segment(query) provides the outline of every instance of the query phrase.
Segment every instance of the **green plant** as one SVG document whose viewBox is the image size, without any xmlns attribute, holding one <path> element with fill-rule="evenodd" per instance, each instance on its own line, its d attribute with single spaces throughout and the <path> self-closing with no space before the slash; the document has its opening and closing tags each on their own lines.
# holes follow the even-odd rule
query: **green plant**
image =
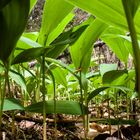
<svg viewBox="0 0 140 140">
<path fill-rule="evenodd" d="M 16 0 L 0 1 L 0 18 L 2 22 L 0 22 L 0 69 L 1 73 L 0 78 L 0 127 L 2 122 L 2 111 L 12 111 L 13 121 L 14 119 L 14 110 L 23 110 L 28 112 L 43 113 L 43 139 L 47 140 L 46 127 L 46 113 L 55 114 L 55 130 L 57 129 L 56 120 L 56 113 L 79 115 L 82 115 L 84 124 L 85 134 L 85 140 L 87 136 L 89 124 L 88 109 L 90 103 L 94 99 L 99 99 L 96 103 L 104 98 L 117 103 L 118 101 L 117 93 L 121 91 L 125 92 L 127 99 L 136 91 L 140 96 L 140 86 L 138 86 L 140 82 L 139 33 L 140 35 L 139 18 L 140 11 L 139 8 L 139 0 L 130 0 L 129 2 L 125 0 L 90 0 L 86 1 L 80 0 L 60 0 L 54 1 L 50 0 L 46 0 L 44 5 L 42 21 L 40 32 L 23 33 L 29 12 L 31 11 L 37 0 L 22 0 L 20 3 Z M 124 69 L 120 71 L 117 67 L 117 64 L 96 64 L 91 61 L 93 45 L 99 37 L 103 40 L 124 64 Z M 89 18 L 79 25 L 68 30 L 65 29 L 68 23 L 72 20 L 74 16 L 73 12 L 74 6 L 77 6 L 92 14 Z M 69 49 L 72 60 L 71 64 L 65 64 L 61 61 L 56 59 L 66 48 Z M 20 87 L 20 101 L 15 99 L 15 95 L 11 91 L 11 84 Z M 130 54 L 134 61 L 134 70 L 128 70 L 128 61 Z M 90 66 L 95 66 L 95 65 L 99 67 L 96 74 L 89 70 Z M 35 65 L 33 69 L 28 66 L 28 62 L 35 60 Z M 108 118 L 111 126 L 110 114 Z M 8 86 L 8 95 L 4 95 L 7 91 Z M 130 35 L 125 35 L 129 31 Z M 55 134 L 55 138 L 57 139 L 57 134 Z M 31 105 L 27 105 L 30 101 Z M 20 10 L 22 12 L 16 12 Z M 127 107 L 127 112 L 129 111 Z"/>
<path fill-rule="evenodd" d="M 30 1 L 23 0 L 21 1 L 14 0 L 10 1 L 7 1 L 4 5 L 2 0 L 2 6 L 0 12 L 0 20 L 1 18 L 0 27 L 1 31 L 0 32 L 1 39 L 0 40 L 0 58 L 3 64 L 3 65 L 5 72 L 5 83 L 3 86 L 3 90 L 1 91 L 0 100 L 0 134 L 1 132 L 2 114 L 3 107 L 6 90 L 6 86 L 8 89 L 8 96 L 12 98 L 13 96 L 11 93 L 9 78 L 9 72 L 12 58 L 13 52 L 16 46 L 16 44 L 19 38 L 24 30 L 28 16 L 29 12 L 30 5 Z M 13 128 L 12 129 L 12 133 L 14 133 L 14 123 L 12 123 Z M 14 122 L 14 115 L 12 112 L 12 118 Z M 2 137 L 1 133 L 0 135 L 0 139 Z M 21 12 L 16 12 L 19 11 Z"/>
</svg>

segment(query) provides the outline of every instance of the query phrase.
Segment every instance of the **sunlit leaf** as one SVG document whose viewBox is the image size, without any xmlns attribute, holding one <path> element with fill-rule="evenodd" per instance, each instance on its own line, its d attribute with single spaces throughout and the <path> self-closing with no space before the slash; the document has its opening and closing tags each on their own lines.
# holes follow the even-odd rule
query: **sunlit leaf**
<svg viewBox="0 0 140 140">
<path fill-rule="evenodd" d="M 100 64 L 99 68 L 100 66 L 100 72 L 101 76 L 105 75 L 103 74 L 109 71 L 116 70 L 117 70 L 117 64 Z"/>
<path fill-rule="evenodd" d="M 38 41 L 42 46 L 46 45 L 47 41 L 47 39 L 49 35 L 60 23 L 67 15 L 68 14 L 72 11 L 73 7 L 72 5 L 63 0 L 46 0 L 45 4 L 44 9 L 42 20 L 42 23 L 39 37 Z"/>
<path fill-rule="evenodd" d="M 66 75 L 64 71 L 58 67 L 53 70 L 52 71 L 53 74 L 55 79 L 58 84 L 62 84 L 63 86 L 67 88 L 67 86 Z"/>
<path fill-rule="evenodd" d="M 84 31 L 87 27 L 87 25 L 85 25 L 80 27 L 76 30 L 74 30 L 75 28 L 68 31 L 64 32 L 57 37 L 51 44 L 52 45 L 49 51 L 46 52 L 46 57 L 57 58 L 61 52 L 62 53 L 66 48 L 67 47 L 69 47 L 66 45 L 72 45 L 79 37 Z"/>
<path fill-rule="evenodd" d="M 83 0 L 65 0 L 89 12 L 104 22 L 110 24 L 108 25 L 118 26 L 116 27 L 127 29 L 127 25 L 126 21 L 125 16 L 122 5 L 121 0 L 87 0 L 89 1 Z"/>
<path fill-rule="evenodd" d="M 116 55 L 119 59 L 125 63 L 127 63 L 128 59 L 129 52 L 127 47 L 128 47 L 126 43 L 126 40 L 119 36 L 120 35 L 125 35 L 125 32 L 119 30 L 115 28 L 111 28 L 113 27 L 109 28 L 108 28 L 103 35 L 102 37 L 101 35 L 101 38 L 107 45 Z"/>
<path fill-rule="evenodd" d="M 96 20 L 91 22 L 91 23 L 84 32 L 79 38 L 76 43 L 75 43 L 71 46 L 70 51 L 72 59 L 73 62 L 77 70 L 78 69 L 80 68 L 84 73 L 87 71 L 90 64 L 91 55 L 93 46 L 93 44 L 105 29 L 108 26 L 99 20 L 98 19 L 94 19 Z"/>
<path fill-rule="evenodd" d="M 72 19 L 74 16 L 74 14 L 70 13 L 59 23 L 59 24 L 49 35 L 48 37 L 46 46 L 51 44 L 52 42 L 53 41 L 62 33 L 66 26 Z"/>
</svg>

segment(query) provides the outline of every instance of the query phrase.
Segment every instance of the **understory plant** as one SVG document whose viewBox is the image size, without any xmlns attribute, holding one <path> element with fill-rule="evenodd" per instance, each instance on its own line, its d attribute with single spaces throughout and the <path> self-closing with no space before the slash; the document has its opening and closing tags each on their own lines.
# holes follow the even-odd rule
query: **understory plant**
<svg viewBox="0 0 140 140">
<path fill-rule="evenodd" d="M 139 7 L 139 0 L 132 0 L 128 1 L 124 0 L 90 0 L 86 1 L 80 0 L 46 0 L 43 9 L 42 21 L 40 31 L 38 32 L 24 32 L 28 16 L 36 2 L 36 0 L 21 0 L 20 2 L 17 0 L 6 0 L 0 2 L 0 70 L 2 74 L 0 76 L 0 132 L 2 133 L 1 127 L 2 123 L 2 117 L 3 111 L 11 111 L 13 122 L 13 129 L 14 127 L 14 110 L 23 110 L 27 112 L 39 113 L 43 114 L 43 139 L 47 140 L 46 114 L 55 114 L 55 139 L 57 139 L 57 133 L 56 114 L 60 113 L 62 114 L 81 115 L 83 118 L 83 122 L 85 138 L 86 140 L 88 136 L 89 126 L 89 113 L 88 109 L 89 105 L 92 101 L 97 99 L 99 95 L 113 101 L 117 104 L 118 96 L 117 96 L 120 91 L 126 94 L 127 98 L 136 91 L 139 96 L 140 94 L 140 73 L 139 36 L 140 32 L 139 19 L 140 12 Z M 91 62 L 94 44 L 99 39 L 103 40 L 107 45 L 116 55 L 123 64 L 124 62 L 124 69 L 120 69 L 116 64 L 101 64 L 101 65 Z M 67 26 L 74 17 L 74 7 L 78 7 L 91 14 L 85 21 L 78 25 L 67 30 Z M 66 64 L 56 58 L 61 54 L 62 54 L 65 49 L 69 50 L 71 58 L 71 64 Z M 133 58 L 134 64 L 134 69 L 132 65 L 132 71 L 128 67 L 128 61 L 130 57 Z M 20 93 L 16 94 L 16 90 L 12 91 L 10 86 L 18 87 Z M 96 73 L 89 68 L 96 66 L 98 66 L 97 73 Z M 108 109 L 110 105 L 108 101 Z"/>
</svg>

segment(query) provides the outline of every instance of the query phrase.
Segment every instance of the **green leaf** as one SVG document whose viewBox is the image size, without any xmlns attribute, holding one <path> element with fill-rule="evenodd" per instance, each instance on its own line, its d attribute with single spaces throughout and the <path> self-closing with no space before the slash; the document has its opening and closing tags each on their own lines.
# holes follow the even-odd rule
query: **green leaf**
<svg viewBox="0 0 140 140">
<path fill-rule="evenodd" d="M 59 24 L 48 36 L 47 42 L 46 46 L 50 45 L 52 42 L 53 41 L 62 33 L 66 26 L 72 19 L 74 16 L 74 14 L 70 13 L 59 23 Z"/>
<path fill-rule="evenodd" d="M 37 86 L 36 88 L 37 83 L 36 79 L 33 77 L 29 77 L 27 80 L 26 87 L 27 85 L 27 91 L 30 95 L 32 92 L 32 91 L 37 90 Z"/>
<path fill-rule="evenodd" d="M 37 47 L 39 48 L 32 48 L 25 50 L 18 55 L 13 59 L 12 64 L 17 64 L 30 61 L 34 59 L 36 59 L 44 54 L 49 48 L 41 47 Z"/>
<path fill-rule="evenodd" d="M 117 70 L 117 64 L 100 64 L 99 68 L 100 66 L 99 70 L 100 68 L 100 73 L 102 77 L 106 72 L 114 70 Z"/>
<path fill-rule="evenodd" d="M 97 18 L 101 20 L 109 25 L 122 29 L 126 31 L 128 31 L 128 26 L 126 20 L 125 15 L 122 4 L 122 0 L 87 0 L 89 1 L 83 0 L 65 0 L 68 2 L 83 9 L 92 14 Z M 140 16 L 140 12 L 139 8 L 140 8 L 138 5 L 139 5 L 139 0 L 129 0 L 130 4 L 129 3 L 133 17 L 135 15 L 134 19 L 135 23 L 135 26 L 137 30 L 137 34 L 138 33 L 140 34 Z"/>
<path fill-rule="evenodd" d="M 100 87 L 90 92 L 87 99 L 87 102 L 89 102 L 96 96 L 101 92 L 109 88 L 112 88 L 122 90 L 123 92 L 126 91 L 132 91 L 128 88 L 123 86 L 109 85 L 111 86 L 106 86 Z"/>
<path fill-rule="evenodd" d="M 124 84 L 126 79 L 127 79 L 128 75 L 128 71 L 126 70 L 114 70 L 106 72 L 103 76 L 103 84 L 116 85 L 120 85 Z"/>
<path fill-rule="evenodd" d="M 85 73 L 86 73 L 90 64 L 91 55 L 93 46 L 93 44 L 104 30 L 107 26 L 107 25 L 100 21 L 101 20 L 96 19 L 95 20 L 91 22 L 91 23 L 79 38 L 75 43 L 71 46 L 70 51 L 72 59 L 73 62 L 76 68 L 77 69 L 81 68 L 82 72 Z"/>
<path fill-rule="evenodd" d="M 76 30 L 72 29 L 66 32 L 64 32 L 58 36 L 59 37 L 55 39 L 51 44 L 51 45 L 56 46 L 65 45 L 69 44 L 72 45 L 79 37 L 86 29 L 88 26 L 89 25 L 83 25 L 85 26 L 81 26 Z"/>
<path fill-rule="evenodd" d="M 4 102 L 3 111 L 7 111 L 16 110 L 25 110 L 23 106 L 21 105 L 20 101 L 14 98 L 6 98 L 8 99 L 4 99 Z"/>
<path fill-rule="evenodd" d="M 78 79 L 79 79 L 79 75 L 76 74 L 74 70 L 69 67 L 69 66 L 62 62 L 61 61 L 50 58 L 46 58 L 45 60 L 49 62 L 54 63 L 56 65 L 58 65 L 64 68 L 65 69 L 66 69 Z"/>
<path fill-rule="evenodd" d="M 82 109 L 81 105 L 78 102 L 74 101 L 67 101 L 69 100 L 65 101 L 64 100 L 62 101 L 56 101 L 56 113 L 63 114 L 69 114 L 76 115 L 80 115 L 84 114 L 81 112 L 88 113 L 88 111 L 86 107 L 85 106 L 83 112 Z M 33 104 L 25 108 L 26 110 L 26 111 L 39 113 L 43 113 L 43 102 L 39 102 L 35 104 Z M 54 101 L 52 100 L 50 101 L 46 101 L 46 112 L 47 114 L 51 114 L 54 113 Z"/>
<path fill-rule="evenodd" d="M 53 74 L 57 83 L 63 85 L 66 89 L 67 87 L 66 75 L 65 72 L 59 67 L 58 67 L 53 70 L 52 71 Z"/>
<path fill-rule="evenodd" d="M 38 41 L 41 45 L 45 46 L 47 42 L 47 39 L 49 35 L 60 23 L 68 14 L 72 11 L 73 7 L 72 5 L 68 3 L 63 0 L 46 0 L 46 1 L 43 12 L 42 23 L 39 37 Z"/>
<path fill-rule="evenodd" d="M 0 11 L 0 59 L 5 63 L 7 63 L 9 57 L 13 51 L 16 46 L 16 44 L 18 40 L 25 28 L 28 17 L 29 9 L 30 5 L 30 1 L 28 0 L 12 0 L 1 10 Z"/>
<path fill-rule="evenodd" d="M 26 37 L 22 36 L 21 37 L 18 42 L 17 47 L 17 48 L 24 49 L 33 48 L 37 47 L 41 47 L 41 45 L 35 41 Z"/>
<path fill-rule="evenodd" d="M 26 91 L 26 83 L 24 77 L 19 73 L 15 71 L 11 70 L 10 69 L 9 75 L 12 79 L 13 80 L 17 83 L 15 84 L 18 84 L 21 88 L 22 89 L 25 91 Z"/>
<path fill-rule="evenodd" d="M 135 27 L 138 34 L 140 35 L 140 23 L 139 25 L 140 21 L 140 17 L 139 19 L 140 15 L 140 5 L 139 8 L 136 13 L 134 19 Z"/>
<path fill-rule="evenodd" d="M 83 0 L 65 0 L 89 12 L 104 22 L 110 25 L 116 26 L 120 28 L 127 29 L 127 25 L 126 21 L 125 16 L 122 5 L 121 0 L 87 0 L 89 1 Z"/>
<path fill-rule="evenodd" d="M 128 59 L 129 52 L 127 47 L 129 46 L 126 46 L 126 40 L 119 36 L 119 35 L 123 34 L 123 35 L 127 34 L 115 28 L 111 27 L 107 29 L 101 38 L 107 45 L 107 47 L 108 45 L 110 49 L 111 47 L 111 49 L 116 55 L 119 59 L 125 63 L 127 63 Z"/>
<path fill-rule="evenodd" d="M 22 36 L 32 40 L 35 41 L 37 41 L 39 34 L 39 32 L 24 32 L 22 35 Z"/>
<path fill-rule="evenodd" d="M 20 38 L 17 43 L 14 53 L 14 56 L 16 56 L 24 50 L 31 48 L 41 47 L 42 46 L 38 43 L 36 41 L 38 37 L 38 32 L 33 32 L 31 33 L 24 33 Z"/>
<path fill-rule="evenodd" d="M 92 101 L 92 97 L 93 98 L 99 94 L 101 92 L 110 87 L 101 87 L 99 88 L 98 88 L 94 90 L 90 93 L 89 94 L 88 99 L 87 97 L 87 101 L 88 103 L 91 99 Z"/>
<path fill-rule="evenodd" d="M 125 46 L 127 46 L 127 48 L 128 52 L 131 54 L 132 58 L 134 54 L 133 55 L 133 51 L 131 39 L 129 36 L 119 35 L 117 35 L 125 40 Z M 140 45 L 140 40 L 139 43 Z"/>
<path fill-rule="evenodd" d="M 63 52 L 66 47 L 69 47 L 66 45 L 72 45 L 79 37 L 82 33 L 87 27 L 87 25 L 83 25 L 85 26 L 82 26 L 76 30 L 74 30 L 75 28 L 70 30 L 66 32 L 64 32 L 57 37 L 51 44 L 52 45 L 50 49 L 46 54 L 46 57 L 56 58 L 60 55 L 59 54 Z M 73 30 L 75 31 L 72 31 Z"/>
<path fill-rule="evenodd" d="M 30 13 L 37 2 L 37 0 L 30 0 Z"/>
</svg>

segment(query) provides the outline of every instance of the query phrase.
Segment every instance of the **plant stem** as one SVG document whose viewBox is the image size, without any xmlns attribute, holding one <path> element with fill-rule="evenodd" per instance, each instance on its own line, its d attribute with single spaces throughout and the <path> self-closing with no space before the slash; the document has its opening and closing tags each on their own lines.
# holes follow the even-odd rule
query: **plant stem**
<svg viewBox="0 0 140 140">
<path fill-rule="evenodd" d="M 108 110 L 108 114 L 109 126 L 109 132 L 111 136 L 111 118 L 110 107 L 110 103 L 109 94 L 109 90 L 107 90 L 107 97 L 108 95 L 107 99 L 108 98 L 107 102 Z"/>
<path fill-rule="evenodd" d="M 10 98 L 13 98 L 13 94 L 11 93 L 11 88 L 10 88 L 10 81 L 9 81 L 9 64 L 6 65 L 5 80 L 6 80 L 6 83 L 5 86 L 7 86 L 8 89 L 8 95 Z M 11 116 L 12 116 L 12 122 L 11 122 L 11 126 L 12 126 L 12 137 L 14 139 L 14 133 L 15 133 L 15 125 L 14 124 L 15 124 L 15 116 L 14 116 L 14 111 L 11 112 Z M 6 88 L 6 87 L 5 87 Z"/>
<path fill-rule="evenodd" d="M 57 120 L 56 107 L 56 93 L 55 80 L 53 73 L 51 73 L 53 81 L 54 91 L 54 118 L 55 132 L 55 140 L 57 140 Z"/>
<path fill-rule="evenodd" d="M 116 89 L 114 89 L 114 93 L 116 94 L 116 115 L 117 113 L 116 117 L 117 121 L 119 118 L 118 113 L 119 115 L 118 106 L 118 92 L 117 94 Z M 117 124 L 118 132 L 118 137 L 120 140 L 120 135 L 119 134 L 120 132 L 119 123 Z"/>
<path fill-rule="evenodd" d="M 125 12 L 126 17 L 128 26 L 129 29 L 132 42 L 133 51 L 134 55 L 133 58 L 134 56 L 134 61 L 136 76 L 136 82 L 135 87 L 136 93 L 137 91 L 140 99 L 140 50 L 137 39 L 137 36 L 134 24 L 133 18 L 131 13 L 130 4 L 128 0 L 122 0 L 123 7 Z"/>
<path fill-rule="evenodd" d="M 84 130 L 84 134 L 85 140 L 87 139 L 86 125 L 86 120 L 84 111 L 83 107 L 84 105 L 84 101 L 82 89 L 82 72 L 80 70 L 80 77 L 79 81 L 80 89 L 80 93 L 81 97 L 80 98 L 80 102 L 82 105 L 82 114 L 83 122 Z"/>
<path fill-rule="evenodd" d="M 45 81 L 45 57 L 43 54 L 42 59 L 42 82 L 43 96 L 43 140 L 47 140 L 46 126 L 46 94 Z"/>
<path fill-rule="evenodd" d="M 2 91 L 2 87 L 1 78 L 0 81 L 0 140 L 2 140 L 2 118 L 3 110 L 2 112 L 3 108 L 4 101 L 5 93 L 5 86 L 4 86 Z"/>
<path fill-rule="evenodd" d="M 55 140 L 57 140 L 57 120 L 56 107 L 56 91 L 55 78 L 51 70 L 49 70 L 49 66 L 47 65 L 46 65 L 49 71 L 52 78 L 53 84 L 53 89 L 54 95 L 53 99 L 54 101 L 54 120 L 55 134 Z"/>
</svg>

